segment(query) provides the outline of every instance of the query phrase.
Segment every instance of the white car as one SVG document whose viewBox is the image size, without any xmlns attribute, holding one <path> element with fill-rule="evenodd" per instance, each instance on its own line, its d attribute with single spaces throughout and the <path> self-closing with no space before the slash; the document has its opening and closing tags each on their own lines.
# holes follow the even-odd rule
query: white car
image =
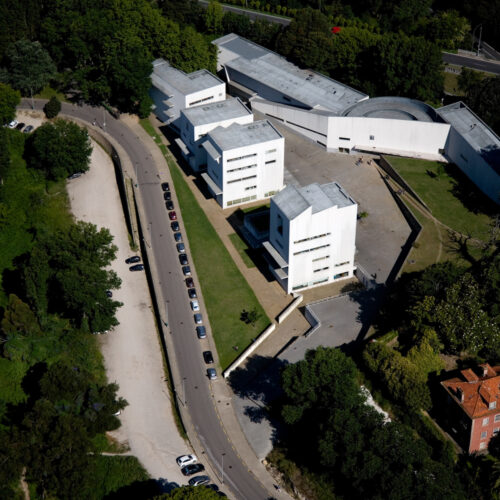
<svg viewBox="0 0 500 500">
<path fill-rule="evenodd" d="M 191 307 L 194 312 L 195 310 L 195 312 L 200 310 L 199 304 L 198 300 L 191 300 Z"/>
<path fill-rule="evenodd" d="M 9 128 L 13 129 L 18 125 L 18 121 L 16 120 L 12 120 L 8 125 Z"/>
<path fill-rule="evenodd" d="M 188 454 L 190 455 L 185 455 L 178 457 L 176 461 L 179 467 L 182 467 L 196 463 L 198 461 L 196 456 L 193 454 Z"/>
</svg>

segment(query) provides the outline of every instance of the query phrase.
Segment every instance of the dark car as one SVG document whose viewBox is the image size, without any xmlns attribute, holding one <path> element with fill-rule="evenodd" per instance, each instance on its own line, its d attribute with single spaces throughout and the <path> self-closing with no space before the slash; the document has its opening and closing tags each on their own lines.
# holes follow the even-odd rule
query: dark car
<svg viewBox="0 0 500 500">
<path fill-rule="evenodd" d="M 138 264 L 133 266 L 129 267 L 130 271 L 140 271 L 144 270 L 144 265 L 140 264 Z"/>
<path fill-rule="evenodd" d="M 197 326 L 196 329 L 197 335 L 199 339 L 203 339 L 206 338 L 206 330 L 205 326 Z M 201 324 L 201 314 L 197 314 L 199 315 L 194 315 L 195 317 L 195 322 L 199 323 L 198 322 L 196 316 L 199 316 L 200 321 L 199 321 Z"/>
<path fill-rule="evenodd" d="M 213 368 L 208 368 L 207 371 L 207 376 L 209 379 L 210 380 L 216 380 L 217 378 L 217 373 L 215 369 Z"/>
<path fill-rule="evenodd" d="M 214 359 L 211 351 L 204 351 L 203 354 L 203 358 L 206 364 L 210 364 L 214 363 Z"/>
<path fill-rule="evenodd" d="M 141 258 L 138 256 L 133 256 L 131 257 L 126 259 L 125 262 L 127 264 L 136 263 L 141 261 Z"/>
<path fill-rule="evenodd" d="M 197 476 L 193 478 L 192 478 L 188 481 L 190 486 L 196 486 L 208 484 L 210 482 L 210 478 L 208 476 L 202 475 L 204 476 Z"/>
<path fill-rule="evenodd" d="M 165 201 L 170 201 L 171 199 L 171 192 L 169 191 L 165 192 L 164 192 L 163 196 Z"/>
<path fill-rule="evenodd" d="M 182 267 L 183 274 L 186 276 L 190 276 L 191 274 L 191 270 L 189 266 L 187 265 L 186 265 Z"/>
<path fill-rule="evenodd" d="M 33 129 L 34 131 L 34 126 L 30 125 L 28 125 L 23 131 L 23 133 L 30 133 Z"/>
<path fill-rule="evenodd" d="M 177 216 L 175 211 L 172 211 L 168 213 L 168 215 L 171 221 L 172 220 L 177 220 Z"/>
<path fill-rule="evenodd" d="M 198 298 L 197 297 L 196 288 L 190 288 L 188 291 L 188 295 L 190 299 Z"/>
<path fill-rule="evenodd" d="M 169 210 L 174 210 L 174 203 L 171 201 L 167 201 L 166 204 L 166 209 Z"/>
<path fill-rule="evenodd" d="M 178 222 L 177 221 L 173 221 L 171 224 L 171 229 L 174 231 L 179 231 L 180 227 Z"/>
<path fill-rule="evenodd" d="M 192 278 L 191 277 L 187 277 L 185 281 L 186 285 L 188 288 L 192 288 L 194 286 L 194 282 Z"/>
<path fill-rule="evenodd" d="M 110 298 L 114 295 L 113 294 L 111 290 L 106 290 L 106 292 L 105 292 L 107 297 Z"/>
<path fill-rule="evenodd" d="M 174 234 L 174 238 L 176 242 L 182 242 L 183 238 L 182 239 L 182 234 L 178 232 Z"/>
<path fill-rule="evenodd" d="M 187 266 L 189 264 L 187 255 L 183 253 L 184 254 L 180 254 L 179 257 L 180 264 L 183 266 Z"/>
<path fill-rule="evenodd" d="M 181 469 L 181 471 L 184 476 L 188 476 L 201 472 L 205 470 L 205 467 L 200 463 L 195 463 L 197 464 L 193 464 L 187 465 Z"/>
<path fill-rule="evenodd" d="M 25 124 L 26 123 L 21 123 L 23 122 L 19 123 L 18 123 L 16 127 L 14 128 L 18 130 L 22 130 L 24 128 Z"/>
<path fill-rule="evenodd" d="M 166 191 L 170 191 L 169 184 L 168 182 L 165 182 L 161 184 L 161 187 L 164 192 Z"/>
<path fill-rule="evenodd" d="M 176 247 L 178 252 L 180 253 L 184 253 L 185 251 L 185 247 L 184 243 L 177 243 Z"/>
</svg>

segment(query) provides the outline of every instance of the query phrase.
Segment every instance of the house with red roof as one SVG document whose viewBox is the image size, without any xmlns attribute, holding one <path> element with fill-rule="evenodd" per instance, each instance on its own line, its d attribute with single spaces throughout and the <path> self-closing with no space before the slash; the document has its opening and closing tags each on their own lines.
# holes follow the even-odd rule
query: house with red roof
<svg viewBox="0 0 500 500">
<path fill-rule="evenodd" d="M 474 369 L 469 368 L 461 371 L 459 376 L 440 382 L 448 396 L 447 405 L 447 413 L 448 421 L 455 439 L 462 447 L 466 451 L 470 453 L 487 450 L 490 439 L 500 432 L 500 366 L 491 367 L 488 363 L 480 365 Z"/>
</svg>

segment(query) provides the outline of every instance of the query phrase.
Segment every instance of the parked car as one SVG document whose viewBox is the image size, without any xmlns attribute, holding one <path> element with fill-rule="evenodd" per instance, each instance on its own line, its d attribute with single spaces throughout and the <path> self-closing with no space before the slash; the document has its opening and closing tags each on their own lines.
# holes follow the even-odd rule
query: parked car
<svg viewBox="0 0 500 500">
<path fill-rule="evenodd" d="M 197 335 L 199 339 L 203 339 L 206 338 L 206 330 L 205 326 L 197 326 L 196 329 Z M 201 323 L 201 314 L 196 314 L 194 315 L 195 319 L 195 322 L 199 323 L 196 321 L 196 317 L 199 316 L 200 320 L 199 322 Z"/>
<path fill-rule="evenodd" d="M 131 272 L 132 271 L 140 271 L 144 270 L 144 265 L 140 264 L 136 264 L 138 265 L 134 265 L 129 268 Z"/>
<path fill-rule="evenodd" d="M 167 210 L 174 210 L 174 203 L 172 201 L 168 201 L 167 200 L 166 205 Z"/>
<path fill-rule="evenodd" d="M 196 324 L 202 324 L 203 321 L 202 316 L 200 313 L 196 313 L 195 315 L 194 313 L 194 320 Z"/>
<path fill-rule="evenodd" d="M 30 133 L 34 130 L 34 126 L 30 125 L 28 125 L 23 131 L 23 133 Z"/>
<path fill-rule="evenodd" d="M 190 299 L 197 298 L 196 288 L 191 288 L 189 289 L 188 290 L 188 295 Z"/>
<path fill-rule="evenodd" d="M 168 182 L 165 182 L 161 184 L 161 187 L 164 192 L 166 191 L 170 191 L 169 184 Z"/>
<path fill-rule="evenodd" d="M 181 265 L 186 266 L 189 264 L 187 255 L 184 253 L 183 253 L 179 255 L 179 260 Z"/>
<path fill-rule="evenodd" d="M 20 124 L 19 122 L 15 128 L 18 130 L 22 130 L 24 128 L 25 124 L 26 123 L 22 123 L 22 121 Z"/>
<path fill-rule="evenodd" d="M 77 172 L 73 174 L 68 177 L 69 180 L 75 179 L 81 177 L 83 174 L 83 172 Z"/>
<path fill-rule="evenodd" d="M 208 368 L 207 371 L 207 375 L 210 380 L 216 380 L 217 378 L 217 373 L 215 369 L 216 368 Z"/>
<path fill-rule="evenodd" d="M 186 276 L 190 276 L 191 275 L 191 271 L 190 266 L 187 265 L 182 267 L 183 274 Z"/>
<path fill-rule="evenodd" d="M 182 467 L 196 463 L 198 460 L 195 454 L 190 454 L 188 455 L 183 455 L 177 458 L 176 460 L 178 467 Z"/>
<path fill-rule="evenodd" d="M 204 351 L 203 353 L 203 357 L 206 364 L 212 364 L 214 363 L 214 359 L 211 351 L 210 350 L 208 351 Z"/>
<path fill-rule="evenodd" d="M 177 221 L 173 221 L 171 224 L 171 229 L 174 231 L 179 231 L 180 227 L 178 222 Z"/>
<path fill-rule="evenodd" d="M 107 297 L 110 298 L 114 295 L 113 294 L 111 290 L 106 290 L 106 292 L 105 292 Z"/>
<path fill-rule="evenodd" d="M 169 218 L 174 221 L 177 220 L 177 216 L 175 211 L 172 211 L 168 213 Z"/>
<path fill-rule="evenodd" d="M 188 476 L 201 472 L 205 470 L 205 467 L 200 463 L 195 463 L 193 464 L 187 465 L 181 468 L 181 471 L 184 476 Z"/>
<path fill-rule="evenodd" d="M 194 286 L 194 282 L 192 278 L 191 277 L 187 277 L 189 278 L 186 278 L 185 282 L 187 287 L 190 288 Z"/>
<path fill-rule="evenodd" d="M 126 264 L 129 264 L 139 262 L 141 261 L 141 258 L 138 256 L 134 256 L 127 258 L 125 261 Z"/>
<path fill-rule="evenodd" d="M 197 476 L 193 478 L 192 478 L 188 481 L 190 486 L 196 486 L 208 484 L 210 482 L 210 478 L 207 476 Z"/>
<path fill-rule="evenodd" d="M 8 125 L 9 128 L 13 129 L 17 126 L 19 122 L 16 120 L 12 120 Z"/>
<path fill-rule="evenodd" d="M 179 232 L 178 232 L 174 234 L 174 238 L 176 242 L 182 242 L 183 238 L 182 239 L 182 234 Z"/>
<path fill-rule="evenodd" d="M 185 251 L 185 247 L 184 243 L 177 243 L 176 247 L 178 252 L 180 253 L 184 253 Z"/>
<path fill-rule="evenodd" d="M 199 311 L 200 309 L 199 302 L 196 300 L 192 300 L 190 303 L 193 311 Z"/>
<path fill-rule="evenodd" d="M 165 192 L 164 192 L 163 196 L 165 201 L 170 201 L 171 199 L 171 192 L 169 191 Z"/>
</svg>

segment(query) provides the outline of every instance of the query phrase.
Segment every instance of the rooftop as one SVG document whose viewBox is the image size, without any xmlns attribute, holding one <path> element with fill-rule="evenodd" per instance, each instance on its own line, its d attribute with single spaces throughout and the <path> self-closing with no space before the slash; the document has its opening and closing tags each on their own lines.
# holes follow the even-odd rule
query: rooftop
<svg viewBox="0 0 500 500">
<path fill-rule="evenodd" d="M 191 123 L 195 126 L 203 125 L 243 117 L 252 114 L 250 110 L 241 102 L 239 98 L 231 98 L 224 101 L 201 105 L 182 110 L 182 112 Z"/>
<path fill-rule="evenodd" d="M 187 74 L 181 70 L 172 67 L 168 62 L 163 59 L 156 59 L 153 63 L 153 72 L 151 76 L 153 85 L 168 95 L 169 90 L 169 86 L 174 88 L 184 95 L 188 95 L 212 87 L 223 84 L 224 82 L 207 70 L 203 69 Z"/>
<path fill-rule="evenodd" d="M 337 182 L 320 185 L 316 183 L 311 184 L 307 186 L 298 188 L 290 184 L 271 199 L 291 221 L 311 206 L 313 215 L 314 214 L 335 206 L 341 208 L 356 204 L 355 202 L 342 188 Z"/>
<path fill-rule="evenodd" d="M 225 128 L 220 126 L 211 131 L 209 135 L 216 145 L 223 151 L 234 149 L 279 139 L 283 136 L 278 132 L 268 120 L 262 120 L 247 124 L 242 124 L 234 123 Z"/>
<path fill-rule="evenodd" d="M 343 116 L 356 117 L 368 117 L 418 121 L 433 122 L 442 122 L 441 118 L 432 107 L 420 101 L 408 98 L 400 97 L 378 97 L 365 100 L 358 103 L 343 112 Z"/>
<path fill-rule="evenodd" d="M 478 152 L 489 165 L 500 175 L 500 138 L 476 115 L 462 102 L 457 102 L 438 109 L 437 113 L 448 123 L 454 127 L 464 138 L 474 150 Z"/>
<path fill-rule="evenodd" d="M 488 363 L 478 366 L 478 373 L 471 369 L 462 370 L 459 377 L 453 378 L 440 383 L 471 418 L 476 418 L 485 416 L 491 413 L 498 413 L 500 408 L 500 366 L 491 367 Z"/>
<path fill-rule="evenodd" d="M 212 41 L 221 51 L 225 51 L 224 65 L 248 76 L 253 79 L 279 91 L 287 96 L 296 100 L 311 108 L 323 109 L 340 114 L 345 109 L 368 97 L 364 94 L 330 78 L 310 70 L 302 70 L 277 54 L 235 34 L 230 34 Z"/>
</svg>

